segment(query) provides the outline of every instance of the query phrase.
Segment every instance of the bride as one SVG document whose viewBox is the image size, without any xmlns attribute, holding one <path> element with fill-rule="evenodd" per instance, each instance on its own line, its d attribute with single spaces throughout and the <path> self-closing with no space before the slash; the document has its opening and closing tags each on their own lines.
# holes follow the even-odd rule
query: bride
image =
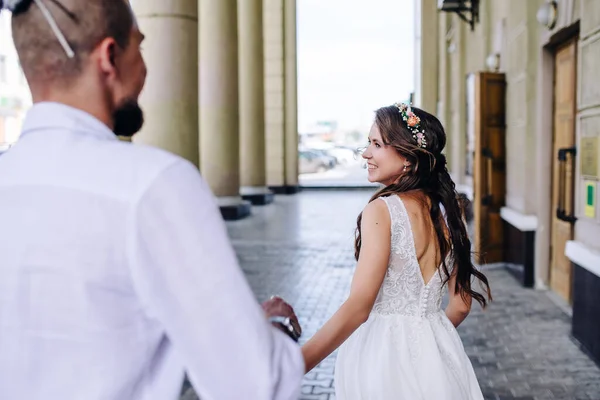
<svg viewBox="0 0 600 400">
<path fill-rule="evenodd" d="M 455 328 L 468 316 L 473 298 L 484 308 L 491 297 L 487 278 L 475 268 L 471 260 L 470 244 L 454 184 L 447 170 L 445 157 L 442 153 L 446 140 L 444 129 L 438 119 L 425 111 L 401 103 L 378 109 L 369 136 L 369 144 L 362 156 L 367 160 L 369 181 L 382 183 L 386 186 L 373 196 L 358 218 L 355 251 L 357 265 L 348 298 L 331 318 L 302 348 L 307 373 L 340 346 L 335 372 L 335 387 L 337 400 L 458 400 L 483 399 L 474 371 Z M 471 283 L 473 276 L 481 281 L 486 296 L 473 290 Z M 441 310 L 441 300 L 446 287 L 449 294 L 449 303 L 445 310 Z"/>
</svg>

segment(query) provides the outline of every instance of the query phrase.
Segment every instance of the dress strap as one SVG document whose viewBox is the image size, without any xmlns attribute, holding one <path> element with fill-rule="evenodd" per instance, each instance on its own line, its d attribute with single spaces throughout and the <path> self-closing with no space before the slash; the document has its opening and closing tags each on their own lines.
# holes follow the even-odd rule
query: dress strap
<svg viewBox="0 0 600 400">
<path fill-rule="evenodd" d="M 416 252 L 414 246 L 414 240 L 410 223 L 410 220 L 406 209 L 400 197 L 396 195 L 391 195 L 382 198 L 387 204 L 391 220 L 391 244 L 392 252 L 396 254 L 400 254 L 403 259 L 411 258 L 416 260 Z"/>
<path fill-rule="evenodd" d="M 394 227 L 398 227 L 400 225 L 404 226 L 405 224 L 404 214 L 406 211 L 398 195 L 389 195 L 389 196 L 380 197 L 387 205 L 390 216 L 392 229 L 393 234 L 395 230 Z"/>
</svg>

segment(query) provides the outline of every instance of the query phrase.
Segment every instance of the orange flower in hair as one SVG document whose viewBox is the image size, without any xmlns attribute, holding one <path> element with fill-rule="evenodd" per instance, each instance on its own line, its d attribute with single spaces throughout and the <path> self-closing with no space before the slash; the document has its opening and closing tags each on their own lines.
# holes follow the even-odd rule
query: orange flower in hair
<svg viewBox="0 0 600 400">
<path fill-rule="evenodd" d="M 412 112 L 408 115 L 407 124 L 409 127 L 413 127 L 417 126 L 420 122 L 420 119 Z"/>
</svg>

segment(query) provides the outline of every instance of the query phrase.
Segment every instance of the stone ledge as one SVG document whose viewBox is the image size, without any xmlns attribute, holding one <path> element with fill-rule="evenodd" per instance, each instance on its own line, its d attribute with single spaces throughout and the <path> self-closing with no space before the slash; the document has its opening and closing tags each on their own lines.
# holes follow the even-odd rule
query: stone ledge
<svg viewBox="0 0 600 400">
<path fill-rule="evenodd" d="M 538 223 L 536 215 L 529 215 L 523 214 L 513 209 L 506 207 L 502 207 L 500 211 L 501 218 L 505 221 L 513 226 L 522 232 L 535 231 L 537 228 Z"/>
<path fill-rule="evenodd" d="M 600 277 L 600 252 L 590 248 L 580 242 L 571 240 L 567 242 L 565 249 L 565 256 L 572 262 L 587 270 L 598 277 Z"/>
</svg>

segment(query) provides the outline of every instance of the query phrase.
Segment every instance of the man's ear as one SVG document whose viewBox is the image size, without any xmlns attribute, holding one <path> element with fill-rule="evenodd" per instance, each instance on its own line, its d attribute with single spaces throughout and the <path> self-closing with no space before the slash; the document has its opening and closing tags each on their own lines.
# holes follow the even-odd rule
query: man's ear
<svg viewBox="0 0 600 400">
<path fill-rule="evenodd" d="M 114 45 L 112 45 L 108 48 L 109 54 L 109 61 L 110 63 L 114 68 L 115 64 L 115 50 Z"/>
<path fill-rule="evenodd" d="M 112 75 L 116 74 L 116 58 L 117 46 L 115 40 L 112 38 L 106 38 L 97 46 L 98 58 L 99 65 L 102 72 L 106 75 Z"/>
</svg>

